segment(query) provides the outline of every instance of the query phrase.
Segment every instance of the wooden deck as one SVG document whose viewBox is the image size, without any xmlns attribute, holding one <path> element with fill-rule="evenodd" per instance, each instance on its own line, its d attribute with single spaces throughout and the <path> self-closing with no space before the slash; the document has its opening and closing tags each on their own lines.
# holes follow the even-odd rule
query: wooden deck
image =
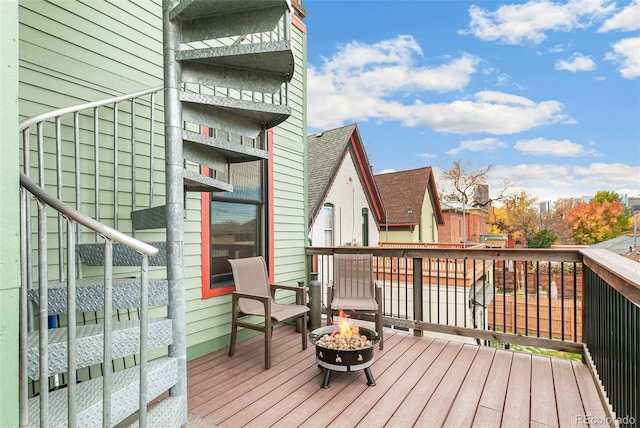
<svg viewBox="0 0 640 428">
<path fill-rule="evenodd" d="M 222 427 L 326 427 L 439 427 L 499 427 L 559 427 L 585 425 L 584 417 L 606 418 L 606 413 L 600 402 L 596 386 L 586 365 L 581 363 L 425 337 L 419 338 L 399 330 L 385 330 L 384 350 L 375 349 L 375 361 L 371 368 L 377 385 L 368 387 L 364 371 L 332 373 L 329 389 L 321 389 L 323 370 L 316 365 L 314 346 L 310 344 L 306 351 L 301 350 L 300 337 L 290 325 L 274 330 L 272 368 L 264 371 L 264 336 L 258 336 L 238 344 L 235 356 L 230 358 L 224 349 L 188 363 L 188 390 L 189 410 L 212 424 Z"/>
</svg>

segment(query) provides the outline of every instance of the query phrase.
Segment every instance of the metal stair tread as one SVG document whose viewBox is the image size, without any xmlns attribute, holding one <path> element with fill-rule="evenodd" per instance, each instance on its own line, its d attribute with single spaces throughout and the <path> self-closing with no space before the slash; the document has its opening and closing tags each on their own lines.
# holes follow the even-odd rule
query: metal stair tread
<svg viewBox="0 0 640 428">
<path fill-rule="evenodd" d="M 77 312 L 87 312 L 102 311 L 104 307 L 104 277 L 99 277 L 76 279 L 76 302 Z M 126 278 L 114 278 L 112 282 L 113 286 L 113 293 L 112 306 L 114 310 L 136 308 L 140 307 L 140 286 L 141 282 L 139 277 L 130 277 Z M 67 282 L 48 282 L 48 314 L 67 314 Z M 168 302 L 168 281 L 164 279 L 149 279 L 149 307 L 166 306 Z M 28 289 L 28 299 L 38 304 L 39 298 L 39 288 Z"/>
<path fill-rule="evenodd" d="M 76 245 L 77 252 L 84 264 L 88 266 L 103 266 L 104 260 L 104 243 L 85 243 Z M 129 247 L 118 243 L 113 243 L 113 266 L 140 266 L 142 258 L 141 254 Z M 149 257 L 149 266 L 167 266 L 167 260 L 166 241 L 160 241 L 156 242 L 147 242 L 160 250 L 156 257 Z"/>
<path fill-rule="evenodd" d="M 187 407 L 183 396 L 170 396 L 165 398 L 160 402 L 151 408 L 147 413 L 147 426 L 152 427 L 181 427 L 184 418 L 183 409 Z M 139 428 L 139 421 L 137 420 L 128 427 L 132 428 Z"/>
<path fill-rule="evenodd" d="M 189 145 L 193 144 L 204 147 L 222 154 L 232 163 L 237 163 L 268 159 L 270 154 L 265 150 L 242 145 L 217 138 L 205 136 L 194 132 L 183 130 L 183 141 Z"/>
<path fill-rule="evenodd" d="M 184 189 L 189 192 L 233 192 L 233 187 L 232 185 L 210 177 L 205 176 L 196 172 L 184 168 L 183 173 Z"/>
<path fill-rule="evenodd" d="M 166 228 L 167 226 L 167 220 L 166 205 L 163 205 L 154 207 L 136 210 L 131 212 L 132 226 L 134 230 L 142 230 Z M 166 258 L 166 250 L 164 254 Z M 166 242 L 165 244 L 165 251 L 166 249 Z"/>
<path fill-rule="evenodd" d="M 286 76 L 286 80 L 290 80 L 294 70 L 294 59 L 290 41 L 285 40 L 276 41 L 215 47 L 177 51 L 175 56 L 177 61 L 192 61 L 212 65 L 237 68 L 270 73 Z"/>
<path fill-rule="evenodd" d="M 113 373 L 112 382 L 112 392 L 111 421 L 114 426 L 138 410 L 139 382 L 140 367 L 137 366 Z M 101 377 L 76 384 L 77 410 L 77 426 L 86 427 L 102 427 L 102 391 L 103 381 Z M 148 362 L 148 379 L 153 379 L 153 383 L 148 381 L 147 402 L 151 401 L 177 383 L 178 373 L 178 365 L 175 359 L 165 357 Z M 68 393 L 66 387 L 49 393 L 49 427 L 67 427 L 67 401 Z M 39 426 L 39 397 L 30 398 L 28 403 L 29 411 L 29 420 L 32 426 Z"/>
<path fill-rule="evenodd" d="M 216 96 L 186 92 L 180 91 L 180 99 L 183 103 L 183 110 L 187 110 L 184 104 L 196 104 L 209 106 L 226 111 L 262 124 L 267 128 L 273 127 L 281 123 L 291 115 L 291 108 L 284 105 L 273 104 Z"/>
<path fill-rule="evenodd" d="M 248 11 L 255 9 L 269 8 L 283 4 L 284 0 L 253 0 L 231 1 L 220 2 L 219 0 L 181 0 L 169 13 L 169 19 L 173 20 L 177 18 L 182 19 L 190 19 Z"/>
<path fill-rule="evenodd" d="M 101 363 L 103 356 L 103 324 L 93 324 L 89 325 L 78 325 L 76 329 L 76 364 L 78 369 Z M 138 320 L 113 322 L 112 343 L 112 358 L 115 359 L 139 353 L 140 324 Z M 48 330 L 48 371 L 50 376 L 67 372 L 67 327 L 62 327 Z M 172 321 L 167 318 L 154 318 L 149 320 L 148 349 L 154 349 L 170 345 L 172 341 Z M 39 379 L 39 331 L 28 332 L 27 343 L 28 375 L 30 379 L 35 380 Z"/>
</svg>

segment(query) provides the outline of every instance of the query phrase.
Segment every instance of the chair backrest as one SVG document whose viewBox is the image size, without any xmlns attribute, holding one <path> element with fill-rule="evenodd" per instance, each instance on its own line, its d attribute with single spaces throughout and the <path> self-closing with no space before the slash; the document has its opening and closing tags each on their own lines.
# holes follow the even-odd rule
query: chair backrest
<svg viewBox="0 0 640 428">
<path fill-rule="evenodd" d="M 373 279 L 373 256 L 370 254 L 335 254 L 333 262 L 334 273 L 333 282 L 333 293 L 334 299 L 359 299 L 371 301 L 375 301 L 375 283 Z"/>
<path fill-rule="evenodd" d="M 234 279 L 235 291 L 271 297 L 266 262 L 262 256 L 228 260 L 231 265 Z M 257 301 L 248 299 L 240 299 L 238 304 L 241 311 L 246 314 L 251 314 L 260 313 L 263 307 L 261 303 Z"/>
</svg>

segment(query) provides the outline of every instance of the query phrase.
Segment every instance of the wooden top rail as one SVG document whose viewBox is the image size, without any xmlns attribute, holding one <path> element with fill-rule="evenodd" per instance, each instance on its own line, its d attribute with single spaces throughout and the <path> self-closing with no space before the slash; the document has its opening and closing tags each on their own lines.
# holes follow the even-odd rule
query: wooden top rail
<svg viewBox="0 0 640 428">
<path fill-rule="evenodd" d="M 424 242 L 380 242 L 379 245 L 380 248 L 456 248 L 460 249 L 465 248 L 484 248 L 487 246 L 485 244 L 477 243 L 467 243 L 466 246 L 462 243 L 446 243 Z"/>
<path fill-rule="evenodd" d="M 607 250 L 601 249 L 581 249 L 580 253 L 584 255 L 584 262 L 586 266 L 599 276 L 636 306 L 640 308 L 640 263 L 634 261 L 617 255 Z"/>
<path fill-rule="evenodd" d="M 379 257 L 393 257 L 447 259 L 494 260 L 550 261 L 565 262 L 583 262 L 583 256 L 579 249 L 540 249 L 518 248 L 441 248 L 405 248 L 359 247 L 306 247 L 306 255 L 354 254 L 372 254 Z"/>
</svg>

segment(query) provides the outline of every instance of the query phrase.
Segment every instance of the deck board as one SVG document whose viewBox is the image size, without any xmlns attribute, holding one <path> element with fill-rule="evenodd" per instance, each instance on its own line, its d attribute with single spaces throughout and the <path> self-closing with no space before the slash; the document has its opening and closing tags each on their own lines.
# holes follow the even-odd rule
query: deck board
<svg viewBox="0 0 640 428">
<path fill-rule="evenodd" d="M 502 427 L 520 427 L 529 425 L 530 417 L 530 391 L 531 369 L 531 355 L 520 353 L 514 353 L 509 378 L 502 421 Z"/>
<path fill-rule="evenodd" d="M 532 361 L 531 386 L 531 421 L 537 423 L 542 424 L 542 426 L 557 427 L 558 421 L 556 408 L 557 408 L 554 391 L 553 376 L 550 358 L 538 357 L 534 357 Z"/>
<path fill-rule="evenodd" d="M 302 351 L 299 336 L 292 325 L 274 329 L 271 370 L 264 370 L 264 341 L 262 335 L 240 342 L 233 357 L 227 357 L 227 348 L 188 362 L 188 408 L 195 414 L 218 427 L 334 427 L 357 426 L 362 428 L 428 426 L 466 427 L 507 426 L 527 426 L 546 427 L 576 425 L 576 415 L 605 415 L 606 411 L 599 401 L 598 390 L 586 365 L 578 362 L 525 354 L 439 338 L 418 337 L 400 330 L 385 330 L 385 349 L 374 351 L 375 360 L 371 368 L 377 385 L 368 387 L 363 371 L 332 373 L 329 389 L 321 389 L 323 370 L 317 366 L 314 346 Z"/>
<path fill-rule="evenodd" d="M 491 367 L 495 353 L 495 349 L 487 347 L 479 348 L 471 367 L 452 406 L 448 416 L 445 422 L 445 426 L 458 427 L 462 428 L 472 426 L 477 407 Z"/>
</svg>

